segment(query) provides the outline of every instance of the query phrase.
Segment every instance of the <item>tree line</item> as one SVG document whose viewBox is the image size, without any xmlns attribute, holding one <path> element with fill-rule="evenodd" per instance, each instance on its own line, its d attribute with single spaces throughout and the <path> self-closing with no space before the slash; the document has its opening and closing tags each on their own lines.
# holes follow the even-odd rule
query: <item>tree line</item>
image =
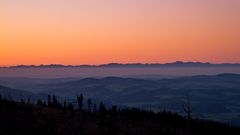
<svg viewBox="0 0 240 135">
<path fill-rule="evenodd" d="M 173 127 L 177 129 L 184 129 L 185 134 L 189 134 L 193 133 L 197 134 L 204 134 L 208 133 L 215 134 L 222 133 L 231 134 L 230 131 L 232 132 L 236 131 L 239 132 L 239 128 L 235 128 L 219 122 L 207 121 L 196 119 L 191 118 L 189 113 L 184 117 L 176 113 L 168 112 L 165 110 L 158 112 L 131 107 L 120 107 L 116 105 L 112 105 L 111 107 L 107 107 L 103 102 L 98 103 L 94 103 L 91 98 L 84 98 L 83 94 L 81 94 L 76 97 L 75 101 L 71 102 L 64 100 L 59 99 L 57 96 L 52 95 L 48 95 L 46 100 L 38 100 L 35 102 L 31 101 L 30 98 L 26 100 L 22 100 L 19 102 L 0 96 L 0 109 L 3 105 L 6 108 L 10 107 L 14 108 L 23 108 L 24 106 L 50 108 L 71 112 L 75 116 L 77 115 L 79 119 L 79 130 L 83 135 L 84 131 L 84 123 L 86 123 L 86 116 L 90 116 L 98 120 L 100 129 L 102 135 L 107 134 L 115 135 L 120 130 L 119 125 L 123 124 L 128 131 L 132 128 L 137 128 L 133 125 L 140 125 L 144 123 L 148 123 L 143 126 L 149 126 L 149 128 L 153 128 L 157 125 L 164 125 L 164 127 Z M 186 112 L 190 112 L 190 108 L 186 107 Z M 157 133 L 162 131 L 155 129 L 157 131 L 151 131 Z M 29 119 L 30 121 L 31 110 L 29 110 Z"/>
</svg>

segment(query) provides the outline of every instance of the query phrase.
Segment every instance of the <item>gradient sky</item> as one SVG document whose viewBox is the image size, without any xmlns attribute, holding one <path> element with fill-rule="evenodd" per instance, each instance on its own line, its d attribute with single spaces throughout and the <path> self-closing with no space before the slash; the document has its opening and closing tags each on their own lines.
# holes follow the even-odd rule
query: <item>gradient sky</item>
<svg viewBox="0 0 240 135">
<path fill-rule="evenodd" d="M 53 63 L 78 65 L 79 64 L 97 64 L 113 62 L 126 63 L 133 63 L 137 62 L 148 63 L 159 63 L 170 62 L 178 60 L 187 61 L 198 61 L 220 63 L 230 62 L 233 63 L 240 63 L 240 0 L 0 0 L 0 66 L 24 64 L 48 64 Z"/>
</svg>

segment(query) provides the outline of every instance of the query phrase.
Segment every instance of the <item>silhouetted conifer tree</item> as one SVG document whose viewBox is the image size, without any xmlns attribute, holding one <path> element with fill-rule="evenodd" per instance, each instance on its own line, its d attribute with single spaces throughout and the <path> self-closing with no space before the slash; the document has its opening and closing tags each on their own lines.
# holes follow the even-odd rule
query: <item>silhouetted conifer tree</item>
<svg viewBox="0 0 240 135">
<path fill-rule="evenodd" d="M 51 96 L 49 94 L 48 96 L 48 106 L 51 106 L 52 104 Z"/>
<path fill-rule="evenodd" d="M 101 113 L 105 113 L 106 112 L 106 108 L 103 102 L 100 102 L 99 109 L 100 114 Z"/>
<path fill-rule="evenodd" d="M 88 111 L 91 112 L 92 112 L 92 101 L 89 97 L 88 102 Z"/>
<path fill-rule="evenodd" d="M 57 107 L 58 102 L 56 96 L 52 96 L 52 101 L 53 107 Z"/>
<path fill-rule="evenodd" d="M 83 111 L 83 95 L 82 94 L 79 96 L 77 96 L 78 108 L 80 111 Z"/>
<path fill-rule="evenodd" d="M 97 105 L 95 103 L 93 106 L 93 110 L 96 114 L 97 110 Z"/>
<path fill-rule="evenodd" d="M 74 111 L 74 106 L 70 103 L 69 105 L 68 103 L 67 109 L 71 111 Z"/>
<path fill-rule="evenodd" d="M 117 114 L 118 110 L 117 111 L 117 106 L 115 105 L 113 105 L 111 109 L 111 113 L 115 115 Z"/>
<path fill-rule="evenodd" d="M 25 104 L 24 98 L 23 100 L 22 98 L 20 102 L 21 104 L 21 105 Z"/>
<path fill-rule="evenodd" d="M 43 106 L 43 102 L 40 100 L 38 100 L 37 103 L 37 105 Z"/>
<path fill-rule="evenodd" d="M 27 101 L 28 104 L 31 104 L 31 96 L 30 96 Z"/>
<path fill-rule="evenodd" d="M 64 103 L 64 105 L 63 106 L 65 110 L 67 107 L 67 103 L 65 98 Z"/>
</svg>

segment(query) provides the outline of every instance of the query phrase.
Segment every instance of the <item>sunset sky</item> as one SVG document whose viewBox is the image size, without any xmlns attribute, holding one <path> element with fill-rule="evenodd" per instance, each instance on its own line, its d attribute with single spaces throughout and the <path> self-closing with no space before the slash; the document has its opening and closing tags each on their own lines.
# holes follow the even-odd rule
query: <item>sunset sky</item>
<svg viewBox="0 0 240 135">
<path fill-rule="evenodd" d="M 179 60 L 184 61 L 197 61 L 219 63 L 240 63 L 240 0 L 0 0 L 0 66 L 4 66 L 24 64 L 69 64 L 73 65 L 86 64 L 98 64 L 114 62 L 125 63 L 134 63 L 138 62 L 147 63 L 160 63 L 171 62 Z"/>
</svg>

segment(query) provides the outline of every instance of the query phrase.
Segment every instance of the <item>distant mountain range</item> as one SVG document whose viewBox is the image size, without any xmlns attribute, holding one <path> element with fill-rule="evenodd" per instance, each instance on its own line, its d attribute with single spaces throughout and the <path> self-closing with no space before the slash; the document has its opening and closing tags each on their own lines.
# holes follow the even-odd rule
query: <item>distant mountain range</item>
<svg viewBox="0 0 240 135">
<path fill-rule="evenodd" d="M 163 63 L 165 64 L 157 63 L 129 63 L 125 64 L 119 63 L 112 63 L 97 65 L 64 65 L 58 64 L 40 65 L 19 65 L 15 66 L 1 67 L 2 68 L 57 68 L 74 67 L 84 68 L 95 67 L 192 67 L 190 66 L 197 67 L 203 67 L 220 66 L 240 66 L 240 63 L 227 63 L 215 64 L 207 62 L 189 62 L 175 61 L 177 62 L 169 63 Z"/>
<path fill-rule="evenodd" d="M 17 101 L 23 100 L 27 101 L 29 99 L 34 102 L 38 100 L 39 99 L 45 100 L 47 99 L 47 95 L 45 94 L 35 94 L 31 92 L 19 89 L 15 89 L 7 87 L 0 85 L 0 96 L 3 98 L 5 98 Z"/>
<path fill-rule="evenodd" d="M 193 116 L 204 119 L 208 119 L 226 122 L 231 124 L 240 125 L 240 120 L 239 115 L 240 109 L 239 104 L 240 106 L 240 74 L 226 74 L 212 75 L 203 75 L 165 79 L 148 80 L 146 79 L 122 78 L 118 77 L 92 78 L 60 79 L 56 80 L 49 79 L 47 80 L 14 78 L 14 81 L 9 78 L 0 80 L 0 94 L 4 97 L 17 100 L 31 98 L 32 102 L 36 99 L 47 99 L 48 94 L 57 96 L 63 99 L 75 99 L 77 95 L 83 94 L 86 98 L 91 98 L 97 101 L 103 101 L 109 105 L 113 104 L 125 106 L 129 106 L 160 111 L 164 109 L 181 113 L 183 112 L 183 104 L 186 104 L 187 95 L 189 96 L 193 112 Z"/>
</svg>

